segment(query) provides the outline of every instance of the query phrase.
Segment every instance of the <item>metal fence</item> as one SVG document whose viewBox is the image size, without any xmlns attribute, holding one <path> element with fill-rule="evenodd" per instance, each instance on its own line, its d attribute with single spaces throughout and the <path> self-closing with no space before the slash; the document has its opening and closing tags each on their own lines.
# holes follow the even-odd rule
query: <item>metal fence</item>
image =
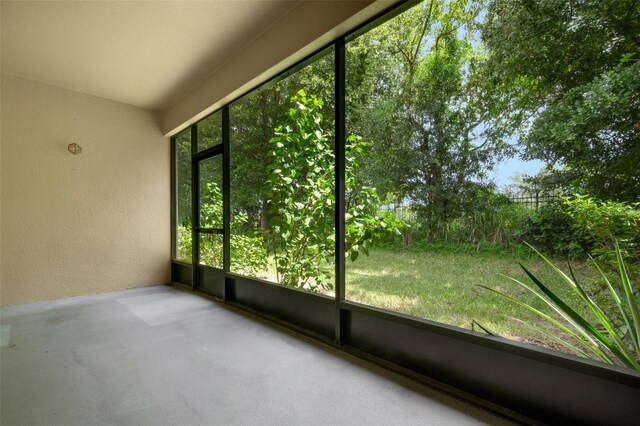
<svg viewBox="0 0 640 426">
<path fill-rule="evenodd" d="M 544 195 L 537 193 L 532 195 L 528 194 L 518 194 L 514 196 L 510 196 L 510 199 L 514 202 L 521 205 L 523 207 L 528 209 L 537 210 L 541 207 L 550 202 L 556 199 L 557 197 L 549 195 Z"/>
<path fill-rule="evenodd" d="M 404 221 L 405 222 L 413 222 L 417 219 L 417 215 L 416 210 L 412 209 L 410 205 L 385 205 L 387 206 L 382 206 L 381 210 L 390 212 L 394 213 L 395 217 Z"/>
</svg>

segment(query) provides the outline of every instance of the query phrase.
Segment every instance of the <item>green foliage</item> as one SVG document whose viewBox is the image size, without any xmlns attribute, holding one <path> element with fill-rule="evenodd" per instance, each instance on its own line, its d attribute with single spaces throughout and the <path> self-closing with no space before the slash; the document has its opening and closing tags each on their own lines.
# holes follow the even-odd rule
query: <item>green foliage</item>
<svg viewBox="0 0 640 426">
<path fill-rule="evenodd" d="M 190 218 L 187 218 L 182 224 L 177 227 L 177 251 L 176 258 L 181 261 L 189 263 L 193 262 L 192 261 L 192 226 Z"/>
<path fill-rule="evenodd" d="M 333 224 L 335 200 L 334 191 L 334 158 L 329 135 L 322 128 L 323 117 L 317 109 L 322 105 L 321 101 L 301 91 L 290 100 L 296 106 L 289 110 L 288 124 L 282 124 L 275 129 L 275 135 L 269 142 L 271 149 L 268 155 L 271 161 L 267 181 L 270 190 L 265 195 L 272 226 L 265 235 L 275 260 L 278 282 L 290 286 L 314 289 L 319 286 L 331 288 L 331 273 L 322 267 L 324 262 L 328 262 L 334 250 L 335 233 Z"/>
<path fill-rule="evenodd" d="M 489 52 L 489 60 L 483 65 L 488 79 L 500 82 L 517 81 L 516 85 L 495 90 L 495 96 L 504 100 L 504 115 L 521 134 L 519 141 L 524 148 L 525 158 L 543 160 L 559 167 L 554 170 L 555 184 L 572 192 L 588 193 L 603 199 L 635 202 L 640 191 L 640 177 L 637 172 L 637 160 L 640 156 L 640 108 L 638 101 L 640 90 L 640 46 L 637 36 L 640 32 L 640 3 L 636 0 L 584 0 L 580 1 L 550 0 L 531 1 L 493 0 L 489 4 L 486 21 L 480 28 Z"/>
<path fill-rule="evenodd" d="M 401 230 L 406 226 L 403 220 L 397 218 L 392 212 L 380 210 L 381 201 L 378 195 L 376 188 L 364 186 L 358 182 L 357 171 L 360 166 L 360 159 L 367 150 L 368 145 L 359 136 L 351 135 L 347 137 L 345 149 L 346 162 L 345 167 L 345 190 L 346 194 L 345 215 L 345 256 L 354 262 L 361 253 L 368 255 L 370 246 L 376 242 L 390 235 L 401 236 Z"/>
<path fill-rule="evenodd" d="M 485 23 L 481 28 L 484 41 L 490 50 L 492 64 L 497 77 L 523 78 L 531 82 L 533 90 L 556 95 L 577 86 L 586 84 L 618 64 L 622 57 L 638 53 L 637 35 L 640 31 L 640 5 L 637 0 L 540 0 L 536 1 L 516 0 L 491 0 L 488 5 Z M 544 102 L 544 98 L 532 99 L 528 102 Z"/>
<path fill-rule="evenodd" d="M 466 225 L 461 232 L 460 238 L 470 235 L 474 243 L 487 243 L 508 248 L 513 244 L 519 242 L 519 227 L 522 218 L 528 214 L 528 210 L 504 195 L 485 190 L 476 192 L 476 197 L 471 199 L 462 217 Z"/>
<path fill-rule="evenodd" d="M 519 226 L 520 238 L 525 241 L 530 241 L 542 250 L 555 256 L 573 259 L 584 257 L 589 246 L 582 235 L 576 231 L 574 219 L 568 214 L 566 206 L 561 199 L 556 198 L 544 204 L 537 211 L 533 211 L 521 218 Z"/>
<path fill-rule="evenodd" d="M 217 183 L 209 181 L 205 183 L 203 188 L 200 191 L 200 227 L 205 228 L 222 228 L 223 224 L 223 205 L 222 203 L 223 197 L 221 189 Z"/>
<path fill-rule="evenodd" d="M 190 128 L 177 135 L 175 140 L 177 171 L 176 169 L 177 189 L 177 200 L 176 213 L 178 226 L 176 240 L 176 259 L 190 263 L 192 259 L 191 252 L 191 221 L 192 217 L 191 190 L 192 183 L 191 176 L 191 137 Z"/>
<path fill-rule="evenodd" d="M 482 2 L 463 0 L 444 1 L 433 0 L 424 2 L 349 43 L 347 50 L 347 124 L 371 143 L 370 152 L 358 175 L 363 182 L 380 189 L 385 201 L 391 195 L 396 203 L 409 200 L 417 211 L 424 233 L 441 234 L 448 224 L 465 214 L 468 200 L 481 188 L 487 188 L 486 174 L 498 161 L 513 150 L 507 141 L 499 106 L 489 94 L 494 90 L 478 73 L 484 53 L 475 27 L 480 18 Z"/>
<path fill-rule="evenodd" d="M 562 162 L 565 166 L 558 173 L 572 184 L 574 191 L 587 192 L 598 198 L 635 201 L 640 193 L 640 175 L 637 171 L 640 148 L 640 62 L 629 66 L 620 66 L 587 84 L 570 90 L 555 105 L 540 113 L 526 139 L 529 156 L 542 159 L 550 163 Z"/>
<path fill-rule="evenodd" d="M 615 254 L 613 240 L 617 241 L 624 257 L 629 259 L 634 264 L 640 264 L 640 203 L 629 203 L 609 201 L 599 201 L 589 196 L 573 196 L 565 199 L 564 204 L 567 210 L 567 215 L 572 218 L 574 231 L 583 236 L 593 248 L 591 253 L 615 264 Z"/>
<path fill-rule="evenodd" d="M 270 188 L 265 195 L 271 220 L 270 227 L 265 236 L 276 263 L 277 278 L 280 283 L 291 286 L 311 289 L 332 288 L 331 272 L 325 265 L 333 260 L 335 249 L 335 231 L 334 227 L 335 207 L 335 168 L 331 137 L 323 128 L 322 101 L 314 96 L 309 97 L 301 90 L 290 100 L 294 106 L 289 111 L 287 123 L 275 128 L 275 136 L 269 141 L 271 149 L 268 155 L 271 160 L 267 182 Z M 379 201 L 373 188 L 361 188 L 355 193 L 354 171 L 358 166 L 357 156 L 363 152 L 365 145 L 361 139 L 353 136 L 348 138 L 346 173 L 346 188 L 351 197 L 346 214 L 346 237 L 347 255 L 354 261 L 360 252 L 367 253 L 367 246 L 372 238 L 381 232 L 397 230 L 397 221 L 386 216 L 381 217 L 370 214 L 379 208 Z"/>
<path fill-rule="evenodd" d="M 332 103 L 334 86 L 334 55 L 330 49 L 325 56 L 275 84 L 269 85 L 247 96 L 230 106 L 230 154 L 231 158 L 230 171 L 231 177 L 230 182 L 232 194 L 231 202 L 233 210 L 246 212 L 249 221 L 243 227 L 254 230 L 268 230 L 270 220 L 264 194 L 270 190 L 267 181 L 269 174 L 268 166 L 271 160 L 268 155 L 271 149 L 269 141 L 273 135 L 273 129 L 282 123 L 282 117 L 286 117 L 290 108 L 289 99 L 302 88 L 308 93 L 315 93 L 320 99 L 329 100 L 321 108 L 325 123 L 332 123 L 334 111 Z"/>
<path fill-rule="evenodd" d="M 569 274 L 565 273 L 546 257 L 536 250 L 537 253 L 574 293 L 574 300 L 564 300 L 521 264 L 524 271 L 535 286 L 532 286 L 514 278 L 509 279 L 541 301 L 553 312 L 549 314 L 536 308 L 530 303 L 501 291 L 483 285 L 479 286 L 503 297 L 533 313 L 553 325 L 561 334 L 551 333 L 529 323 L 528 326 L 575 353 L 581 356 L 594 358 L 610 364 L 618 363 L 634 370 L 640 370 L 640 300 L 636 294 L 628 275 L 619 246 L 615 243 L 614 255 L 618 269 L 619 283 L 612 283 L 596 262 L 592 262 L 599 272 L 603 284 L 609 291 L 611 310 L 598 304 L 585 290 L 584 286 L 580 284 L 571 270 Z M 592 315 L 588 316 L 580 314 L 569 305 L 580 303 Z M 570 336 L 571 340 L 561 338 L 562 334 Z"/>
<path fill-rule="evenodd" d="M 610 264 L 615 264 L 613 245 L 612 241 L 617 240 L 625 257 L 630 261 L 631 270 L 635 271 L 636 265 L 640 263 L 640 204 L 609 201 L 600 201 L 590 196 L 559 197 L 545 203 L 536 211 L 522 217 L 519 226 L 521 239 L 533 243 L 542 250 L 553 255 L 573 259 L 586 257 L 589 253 Z"/>
<path fill-rule="evenodd" d="M 267 262 L 267 251 L 264 247 L 263 239 L 258 231 L 249 232 L 241 230 L 248 221 L 247 213 L 239 212 L 233 215 L 231 229 L 230 244 L 231 268 L 234 272 L 245 275 L 253 275 L 265 269 Z"/>
<path fill-rule="evenodd" d="M 180 225 L 186 220 L 191 218 L 192 213 L 191 198 L 191 187 L 192 183 L 191 176 L 191 137 L 190 128 L 176 136 L 176 143 L 177 177 L 177 221 Z"/>
<path fill-rule="evenodd" d="M 218 144 L 222 143 L 222 115 L 221 110 L 215 113 L 197 123 L 198 143 L 197 151 L 200 151 Z"/>
<path fill-rule="evenodd" d="M 504 195 L 495 192 L 489 189 L 479 188 L 474 192 L 469 193 L 458 216 L 451 220 L 446 221 L 440 220 L 433 224 L 424 225 L 423 235 L 431 242 L 442 241 L 457 244 L 482 244 L 500 246 L 507 248 L 511 245 L 520 241 L 519 228 L 522 218 L 527 216 L 528 211 Z"/>
<path fill-rule="evenodd" d="M 381 241 L 376 242 L 376 246 L 391 248 L 400 248 L 410 246 L 416 249 L 421 247 L 432 248 L 440 244 L 451 244 L 457 246 L 487 247 L 492 246 L 498 249 L 509 249 L 514 245 L 518 245 L 521 240 L 521 223 L 529 216 L 530 211 L 506 196 L 488 188 L 479 187 L 475 192 L 469 193 L 458 216 L 447 221 L 436 218 L 431 222 L 413 213 L 410 207 L 397 214 L 408 224 L 402 230 L 402 238 L 396 237 L 392 239 L 388 237 Z"/>
<path fill-rule="evenodd" d="M 230 241 L 231 266 L 233 270 L 239 273 L 251 275 L 256 273 L 264 268 L 267 262 L 267 253 L 263 246 L 263 241 L 260 235 L 247 233 L 241 229 L 247 220 L 246 213 L 235 213 L 232 223 Z M 223 217 L 222 200 L 222 192 L 217 184 L 209 181 L 201 193 L 201 227 L 208 227 L 221 226 Z M 222 235 L 215 235 L 202 234 L 200 242 L 200 262 L 206 265 L 219 268 L 223 268 L 223 242 Z M 192 258 L 192 224 L 189 217 L 178 228 L 178 259 L 190 262 Z"/>
</svg>

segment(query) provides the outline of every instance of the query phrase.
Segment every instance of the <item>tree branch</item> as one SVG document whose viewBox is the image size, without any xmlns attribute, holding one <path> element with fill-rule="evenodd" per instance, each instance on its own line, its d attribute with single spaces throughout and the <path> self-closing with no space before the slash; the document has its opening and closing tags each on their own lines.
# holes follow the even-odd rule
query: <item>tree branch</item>
<svg viewBox="0 0 640 426">
<path fill-rule="evenodd" d="M 456 31 L 460 28 L 461 28 L 463 24 L 458 25 L 458 26 L 446 31 L 441 32 L 436 38 L 433 51 L 437 51 L 438 50 L 438 46 L 441 39 Z"/>
<path fill-rule="evenodd" d="M 417 57 L 419 52 L 420 47 L 428 26 L 429 26 L 431 19 L 431 17 L 435 0 L 431 0 L 428 14 L 424 22 L 420 35 L 417 40 L 415 50 L 412 56 L 414 61 Z"/>
</svg>

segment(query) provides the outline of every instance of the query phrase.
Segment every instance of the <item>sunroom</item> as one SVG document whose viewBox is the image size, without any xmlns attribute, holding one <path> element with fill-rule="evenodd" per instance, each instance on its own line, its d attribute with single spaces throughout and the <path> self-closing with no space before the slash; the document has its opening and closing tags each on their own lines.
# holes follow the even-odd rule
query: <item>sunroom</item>
<svg viewBox="0 0 640 426">
<path fill-rule="evenodd" d="M 1 232 L 2 424 L 383 424 L 466 423 L 635 424 L 640 412 L 640 117 L 640 3 L 634 0 L 570 2 L 482 0 L 366 1 L 267 1 L 188 2 L 2 2 Z"/>
</svg>

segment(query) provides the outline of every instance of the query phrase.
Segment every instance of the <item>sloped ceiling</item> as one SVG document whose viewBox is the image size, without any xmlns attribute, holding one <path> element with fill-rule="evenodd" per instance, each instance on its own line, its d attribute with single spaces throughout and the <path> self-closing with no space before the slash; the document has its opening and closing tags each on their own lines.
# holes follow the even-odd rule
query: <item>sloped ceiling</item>
<svg viewBox="0 0 640 426">
<path fill-rule="evenodd" d="M 135 1 L 131 2 L 117 1 L 98 2 L 88 1 L 37 2 L 33 1 L 4 1 L 0 2 L 1 26 L 1 65 L 4 72 L 153 110 L 165 110 L 203 81 L 210 74 L 223 65 L 296 6 L 300 1 L 263 0 L 209 1 Z"/>
</svg>

